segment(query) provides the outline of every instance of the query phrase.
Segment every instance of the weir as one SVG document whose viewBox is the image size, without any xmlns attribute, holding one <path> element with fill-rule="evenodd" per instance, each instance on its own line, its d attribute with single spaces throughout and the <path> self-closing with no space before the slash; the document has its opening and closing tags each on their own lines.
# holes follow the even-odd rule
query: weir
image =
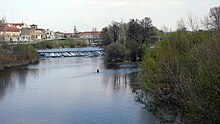
<svg viewBox="0 0 220 124">
<path fill-rule="evenodd" d="M 54 49 L 42 50 L 38 50 L 38 52 L 41 58 L 42 57 L 48 58 L 63 57 L 90 57 L 103 56 L 104 54 L 104 49 L 97 47 L 85 47 L 83 48 L 70 48 Z"/>
</svg>

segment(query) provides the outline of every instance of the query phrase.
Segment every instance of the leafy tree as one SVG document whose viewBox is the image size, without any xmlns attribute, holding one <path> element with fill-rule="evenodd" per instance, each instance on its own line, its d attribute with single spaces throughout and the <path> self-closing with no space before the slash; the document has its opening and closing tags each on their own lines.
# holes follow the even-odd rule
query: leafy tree
<svg viewBox="0 0 220 124">
<path fill-rule="evenodd" d="M 154 25 L 153 27 L 152 20 L 148 17 L 146 17 L 140 21 L 140 25 L 142 30 L 141 30 L 142 44 L 147 40 L 151 37 L 149 36 L 153 36 L 155 34 L 154 29 Z"/>
<path fill-rule="evenodd" d="M 129 56 L 129 59 L 128 60 L 135 62 L 137 61 L 138 55 L 139 46 L 137 42 L 133 40 L 126 40 L 126 46 L 127 52 L 127 56 Z"/>
<path fill-rule="evenodd" d="M 141 60 L 143 52 L 142 50 L 143 48 L 144 43 L 147 41 L 149 41 L 151 36 L 155 35 L 156 30 L 157 31 L 155 27 L 153 26 L 152 21 L 149 17 L 147 17 L 141 20 L 135 19 L 129 19 L 131 20 L 127 23 L 120 22 L 122 23 L 120 23 L 113 21 L 111 25 L 102 29 L 101 37 L 104 39 L 104 43 L 107 45 L 119 41 L 123 44 L 126 49 L 128 49 L 127 52 L 131 52 L 132 53 L 127 53 L 131 58 L 129 59 L 133 61 L 136 60 Z M 135 49 L 134 51 L 131 46 L 132 45 L 134 45 Z M 130 46 L 127 44 L 131 44 Z M 138 49 L 136 52 L 136 48 Z"/>
<path fill-rule="evenodd" d="M 154 35 L 155 34 L 154 29 L 154 25 L 153 27 L 152 20 L 148 17 L 146 17 L 140 21 L 136 19 L 130 19 L 130 21 L 128 23 L 128 27 L 127 36 L 130 40 L 134 40 L 140 43 L 141 44 L 142 44 L 146 41 L 149 40 L 150 36 Z"/>
<path fill-rule="evenodd" d="M 128 23 L 128 27 L 127 36 L 130 40 L 133 40 L 137 42 L 139 47 L 138 52 L 138 56 L 140 60 L 141 60 L 143 52 L 142 50 L 143 46 L 143 44 L 148 40 L 149 42 L 150 36 L 156 35 L 155 34 L 155 30 L 154 30 L 155 28 L 152 23 L 152 20 L 148 17 L 146 17 L 140 21 L 136 19 L 135 21 L 135 19 L 131 19 Z"/>
<path fill-rule="evenodd" d="M 138 20 L 136 19 L 130 19 L 130 20 L 127 25 L 128 25 L 128 29 L 126 35 L 127 33 L 127 38 L 128 36 L 129 40 L 134 40 L 138 42 L 139 40 L 140 42 L 141 33 L 140 35 L 142 28 L 141 30 L 141 25 L 140 25 Z"/>
</svg>

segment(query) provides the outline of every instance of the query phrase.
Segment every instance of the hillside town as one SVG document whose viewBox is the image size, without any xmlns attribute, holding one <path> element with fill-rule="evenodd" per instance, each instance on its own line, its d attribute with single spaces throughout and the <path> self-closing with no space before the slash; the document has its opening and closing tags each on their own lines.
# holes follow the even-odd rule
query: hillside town
<svg viewBox="0 0 220 124">
<path fill-rule="evenodd" d="M 76 39 L 80 39 L 84 41 L 86 41 L 90 43 L 94 43 L 100 40 L 100 31 L 92 30 L 94 31 L 79 32 L 76 28 L 76 26 L 74 26 L 74 31 L 69 33 L 66 33 L 58 31 L 53 31 L 49 29 L 44 29 L 37 26 L 39 25 L 33 24 L 29 25 L 25 23 L 21 22 L 23 23 L 1 23 L 0 26 L 0 42 L 13 43 L 17 43 L 15 44 L 22 43 L 34 43 L 43 41 L 48 40 L 53 40 L 66 39 L 66 38 L 70 39 L 74 38 Z"/>
</svg>

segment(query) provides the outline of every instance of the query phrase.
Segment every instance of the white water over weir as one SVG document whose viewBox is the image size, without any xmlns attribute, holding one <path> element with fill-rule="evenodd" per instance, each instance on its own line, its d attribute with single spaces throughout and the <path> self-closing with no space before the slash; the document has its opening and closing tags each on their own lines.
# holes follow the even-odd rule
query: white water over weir
<svg viewBox="0 0 220 124">
<path fill-rule="evenodd" d="M 53 49 L 41 50 L 37 50 L 40 55 L 40 57 L 44 58 L 48 58 L 63 57 L 90 57 L 103 56 L 104 54 L 104 50 L 103 48 L 95 47 L 83 47 L 79 48 L 69 48 Z"/>
</svg>

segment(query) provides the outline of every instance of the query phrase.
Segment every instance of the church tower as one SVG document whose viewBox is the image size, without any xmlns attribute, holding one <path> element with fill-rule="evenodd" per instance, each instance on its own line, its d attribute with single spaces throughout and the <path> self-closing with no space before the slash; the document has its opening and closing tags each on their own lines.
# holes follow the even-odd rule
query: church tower
<svg viewBox="0 0 220 124">
<path fill-rule="evenodd" d="M 74 34 L 76 34 L 77 33 L 76 26 L 74 26 Z"/>
</svg>

